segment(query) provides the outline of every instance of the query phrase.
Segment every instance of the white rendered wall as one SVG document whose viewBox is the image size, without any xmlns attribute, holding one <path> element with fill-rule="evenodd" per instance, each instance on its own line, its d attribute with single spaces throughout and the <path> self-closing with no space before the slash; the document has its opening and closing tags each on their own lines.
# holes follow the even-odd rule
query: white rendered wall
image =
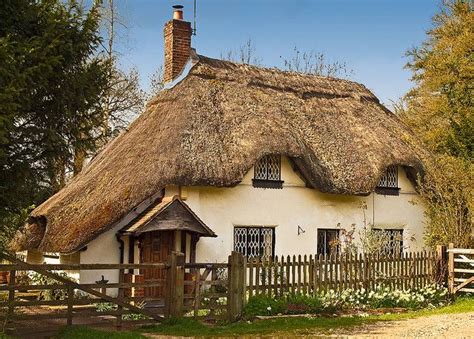
<svg viewBox="0 0 474 339">
<path fill-rule="evenodd" d="M 117 239 L 116 235 L 118 231 L 128 224 L 155 201 L 162 194 L 159 192 L 147 199 L 140 204 L 118 222 L 108 231 L 100 235 L 89 243 L 86 249 L 80 251 L 80 264 L 116 264 L 120 263 L 120 245 Z M 84 270 L 80 272 L 80 283 L 94 283 L 100 280 L 102 275 L 104 275 L 104 279 L 109 280 L 109 284 L 118 282 L 118 270 Z M 121 237 L 124 242 L 124 263 L 128 263 L 128 237 Z M 109 290 L 110 294 L 116 294 L 116 290 Z M 134 258 L 138 258 L 137 253 Z"/>
<path fill-rule="evenodd" d="M 304 183 L 290 165 L 287 159 L 282 157 L 282 171 L 283 189 L 270 189 L 256 188 L 252 187 L 253 167 L 238 186 L 230 188 L 200 187 L 166 187 L 165 196 L 180 195 L 196 214 L 217 234 L 217 238 L 201 238 L 197 244 L 197 262 L 225 262 L 233 247 L 233 226 L 275 226 L 275 251 L 276 255 L 315 254 L 317 246 L 317 228 L 338 228 L 338 224 L 343 228 L 350 229 L 352 224 L 357 224 L 356 236 L 364 224 L 373 225 L 378 228 L 404 228 L 404 245 L 409 250 L 419 250 L 423 248 L 423 208 L 413 186 L 407 178 L 403 168 L 399 167 L 399 182 L 400 192 L 399 196 L 384 196 L 376 193 L 365 197 L 327 194 L 305 187 Z M 121 221 L 117 226 L 89 243 L 86 250 L 81 252 L 81 263 L 119 263 L 120 256 L 119 245 L 115 233 L 125 225 Z M 118 272 L 91 271 L 81 273 L 81 283 L 92 283 L 100 279 L 102 274 L 111 282 L 117 282 Z M 298 236 L 298 225 L 306 232 Z M 125 262 L 127 262 L 128 250 L 125 242 Z M 137 245 L 135 251 L 135 262 L 139 258 Z"/>
<path fill-rule="evenodd" d="M 102 234 L 88 244 L 87 249 L 80 252 L 80 264 L 116 264 L 120 263 L 120 245 L 117 239 L 116 234 L 122 226 L 120 225 Z M 105 280 L 109 280 L 109 283 L 114 283 L 118 282 L 118 270 L 82 270 L 80 273 L 80 283 L 84 284 L 93 283 L 100 280 L 103 274 Z M 116 295 L 117 291 L 115 289 L 106 291 L 111 295 Z"/>
<path fill-rule="evenodd" d="M 399 166 L 399 178 L 400 196 L 385 196 L 374 193 L 367 197 L 326 194 L 314 189 L 306 188 L 304 183 L 290 165 L 287 159 L 282 157 L 282 171 L 283 189 L 270 189 L 256 188 L 252 187 L 253 167 L 240 184 L 232 188 L 196 187 L 181 188 L 181 193 L 186 202 L 193 210 L 218 236 L 217 238 L 201 238 L 197 245 L 197 262 L 225 262 L 233 247 L 233 226 L 275 226 L 275 254 L 280 255 L 307 254 L 315 254 L 317 247 L 317 228 L 345 228 L 349 231 L 352 224 L 356 224 L 356 238 L 359 231 L 363 226 L 373 224 L 376 228 L 404 229 L 404 245 L 409 250 L 419 250 L 423 248 L 423 209 L 412 184 L 407 178 L 404 169 Z M 170 187 L 165 191 L 165 195 L 173 195 L 177 193 L 176 188 Z M 298 236 L 298 225 L 305 231 Z"/>
</svg>

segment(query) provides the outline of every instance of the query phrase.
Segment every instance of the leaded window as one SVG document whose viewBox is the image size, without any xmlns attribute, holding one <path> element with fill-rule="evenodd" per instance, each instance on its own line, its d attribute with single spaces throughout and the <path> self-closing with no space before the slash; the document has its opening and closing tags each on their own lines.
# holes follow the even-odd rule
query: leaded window
<svg viewBox="0 0 474 339">
<path fill-rule="evenodd" d="M 253 187 L 274 188 L 281 188 L 283 181 L 281 181 L 281 156 L 278 154 L 271 154 L 261 157 L 255 164 L 254 171 Z"/>
<path fill-rule="evenodd" d="M 396 166 L 389 166 L 385 171 L 380 180 L 377 186 L 379 187 L 388 188 L 398 188 L 398 167 Z"/>
<path fill-rule="evenodd" d="M 249 258 L 256 257 L 273 258 L 274 254 L 275 232 L 274 227 L 234 227 L 234 251 L 241 253 Z"/>
<path fill-rule="evenodd" d="M 373 231 L 376 232 L 378 241 L 381 244 L 380 253 L 386 255 L 398 255 L 402 254 L 403 250 L 403 229 L 375 229 L 374 227 Z"/>
<path fill-rule="evenodd" d="M 340 243 L 339 237 L 340 235 L 340 229 L 318 229 L 317 236 L 317 253 L 319 254 L 328 255 L 335 254 L 339 253 Z"/>
<path fill-rule="evenodd" d="M 393 165 L 387 167 L 379 181 L 379 182 L 375 190 L 378 193 L 386 195 L 399 195 L 398 180 L 398 166 Z"/>
</svg>

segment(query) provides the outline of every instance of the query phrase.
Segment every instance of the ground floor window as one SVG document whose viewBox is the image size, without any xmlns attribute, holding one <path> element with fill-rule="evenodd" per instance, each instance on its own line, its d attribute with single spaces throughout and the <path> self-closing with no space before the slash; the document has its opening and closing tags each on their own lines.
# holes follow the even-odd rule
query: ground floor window
<svg viewBox="0 0 474 339">
<path fill-rule="evenodd" d="M 379 240 L 382 245 L 380 253 L 388 255 L 403 254 L 403 229 L 378 229 L 374 228 L 373 231 L 379 233 Z"/>
<path fill-rule="evenodd" d="M 275 230 L 273 227 L 234 227 L 234 250 L 250 258 L 255 257 L 264 257 L 271 258 L 274 256 Z"/>
<path fill-rule="evenodd" d="M 340 244 L 339 243 L 340 229 L 318 229 L 317 238 L 317 253 L 319 254 L 328 255 L 335 254 L 339 253 Z"/>
</svg>

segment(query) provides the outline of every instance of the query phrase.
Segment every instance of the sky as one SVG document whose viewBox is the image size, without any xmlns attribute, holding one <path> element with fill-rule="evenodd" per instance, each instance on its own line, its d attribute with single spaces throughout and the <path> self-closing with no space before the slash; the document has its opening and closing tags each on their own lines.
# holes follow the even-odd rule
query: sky
<svg viewBox="0 0 474 339">
<path fill-rule="evenodd" d="M 403 68 L 408 60 L 405 54 L 407 50 L 420 44 L 426 37 L 426 31 L 432 27 L 431 18 L 439 9 L 439 1 L 434 0 L 211 0 L 196 0 L 196 36 L 193 36 L 192 45 L 199 54 L 217 58 L 228 51 L 237 49 L 250 38 L 256 49 L 255 53 L 261 60 L 262 65 L 271 67 L 283 65 L 282 59 L 290 59 L 296 46 L 300 51 L 312 51 L 324 53 L 328 61 L 343 61 L 353 73 L 349 79 L 362 83 L 373 92 L 388 106 L 406 93 L 414 85 L 410 80 L 411 72 Z M 184 20 L 193 21 L 193 0 L 115 0 L 127 29 L 120 32 L 120 43 L 117 47 L 121 56 L 121 63 L 124 68 L 136 67 L 141 75 L 142 84 L 146 90 L 149 86 L 149 77 L 163 62 L 163 26 L 172 16 L 172 5 L 179 4 L 184 5 Z"/>
</svg>

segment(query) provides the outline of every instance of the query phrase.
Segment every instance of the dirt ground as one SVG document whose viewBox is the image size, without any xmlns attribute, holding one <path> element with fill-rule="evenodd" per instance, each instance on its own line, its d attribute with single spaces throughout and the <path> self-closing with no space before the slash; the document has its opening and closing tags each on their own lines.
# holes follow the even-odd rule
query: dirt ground
<svg viewBox="0 0 474 339">
<path fill-rule="evenodd" d="M 352 338 L 371 338 L 376 337 L 391 338 L 447 338 L 474 338 L 474 312 L 469 313 L 438 315 L 417 318 L 398 321 L 384 322 L 368 325 L 362 328 L 358 328 L 352 333 L 346 333 L 342 336 Z"/>
</svg>

